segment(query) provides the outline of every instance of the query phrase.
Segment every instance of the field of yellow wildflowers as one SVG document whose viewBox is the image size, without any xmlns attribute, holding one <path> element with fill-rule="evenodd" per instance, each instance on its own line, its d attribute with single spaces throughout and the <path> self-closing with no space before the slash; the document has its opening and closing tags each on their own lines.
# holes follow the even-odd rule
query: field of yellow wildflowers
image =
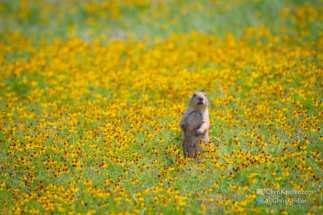
<svg viewBox="0 0 323 215">
<path fill-rule="evenodd" d="M 196 1 L 155 0 L 95 1 L 76 0 L 56 1 L 22 0 L 18 1 L 1 0 L 0 8 L 0 214 L 259 214 L 322 214 L 323 150 L 323 38 L 323 1 L 208 0 Z M 211 143 L 204 147 L 203 159 L 183 158 L 179 123 L 192 93 L 203 89 L 206 91 L 210 103 L 209 110 L 211 126 L 209 132 Z"/>
</svg>

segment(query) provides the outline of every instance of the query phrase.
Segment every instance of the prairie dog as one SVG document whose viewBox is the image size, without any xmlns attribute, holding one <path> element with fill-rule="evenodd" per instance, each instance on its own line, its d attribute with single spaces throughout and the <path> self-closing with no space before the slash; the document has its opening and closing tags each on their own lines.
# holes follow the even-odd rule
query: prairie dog
<svg viewBox="0 0 323 215">
<path fill-rule="evenodd" d="M 185 112 L 183 117 L 180 122 L 181 129 L 183 134 L 182 143 L 183 151 L 184 155 L 189 157 L 196 158 L 198 152 L 202 153 L 202 147 L 200 144 L 201 139 L 205 143 L 209 143 L 208 130 L 210 125 L 208 111 L 208 100 L 204 92 L 195 92 L 191 98 L 188 106 Z"/>
</svg>

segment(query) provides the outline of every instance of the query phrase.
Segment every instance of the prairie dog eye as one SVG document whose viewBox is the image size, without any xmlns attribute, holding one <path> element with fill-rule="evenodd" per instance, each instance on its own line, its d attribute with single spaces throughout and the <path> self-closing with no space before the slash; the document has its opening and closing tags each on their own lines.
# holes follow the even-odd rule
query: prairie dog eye
<svg viewBox="0 0 323 215">
<path fill-rule="evenodd" d="M 197 95 L 193 94 L 193 98 L 194 97 Z"/>
</svg>

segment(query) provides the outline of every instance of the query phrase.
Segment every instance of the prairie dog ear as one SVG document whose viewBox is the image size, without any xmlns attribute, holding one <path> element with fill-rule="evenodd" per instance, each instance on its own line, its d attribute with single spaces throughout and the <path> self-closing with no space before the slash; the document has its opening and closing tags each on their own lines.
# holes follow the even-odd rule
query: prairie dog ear
<svg viewBox="0 0 323 215">
<path fill-rule="evenodd" d="M 205 97 L 206 95 L 205 90 L 203 88 L 202 92 Z"/>
</svg>

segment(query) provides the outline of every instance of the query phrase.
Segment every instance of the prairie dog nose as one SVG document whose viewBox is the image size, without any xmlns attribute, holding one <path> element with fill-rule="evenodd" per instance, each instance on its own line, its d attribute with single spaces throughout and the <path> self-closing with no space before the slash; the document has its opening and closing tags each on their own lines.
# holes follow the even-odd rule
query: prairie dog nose
<svg viewBox="0 0 323 215">
<path fill-rule="evenodd" d="M 201 98 L 197 98 L 201 101 L 204 99 L 200 97 Z"/>
</svg>

